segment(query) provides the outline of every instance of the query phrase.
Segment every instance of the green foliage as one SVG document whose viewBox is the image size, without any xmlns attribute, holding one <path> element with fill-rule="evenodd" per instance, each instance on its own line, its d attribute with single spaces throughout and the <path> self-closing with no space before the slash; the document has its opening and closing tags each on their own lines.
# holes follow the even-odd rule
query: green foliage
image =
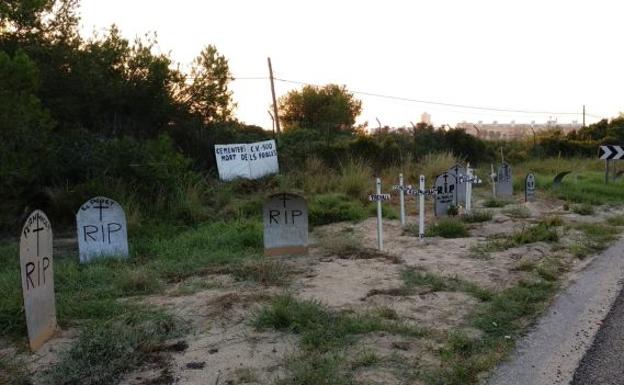
<svg viewBox="0 0 624 385">
<path fill-rule="evenodd" d="M 61 361 L 46 374 L 46 383 L 53 384 L 87 384 L 110 385 L 117 384 L 125 374 L 147 362 L 154 361 L 159 351 L 166 350 L 165 342 L 169 339 L 179 335 L 180 328 L 175 319 L 166 314 L 149 311 L 135 311 L 104 321 L 93 321 L 84 328 L 77 342 L 65 353 L 61 354 Z"/>
<path fill-rule="evenodd" d="M 460 292 L 465 292 L 483 301 L 489 300 L 493 294 L 488 290 L 481 287 L 475 284 L 461 279 L 457 277 L 445 277 L 429 272 L 413 268 L 408 268 L 403 270 L 401 276 L 404 283 L 402 290 L 405 295 L 413 294 L 416 287 L 425 287 L 430 289 L 435 292 L 439 291 Z"/>
<path fill-rule="evenodd" d="M 307 85 L 300 90 L 294 90 L 279 99 L 280 119 L 286 131 L 298 128 L 317 130 L 326 136 L 326 140 L 329 141 L 333 133 L 341 131 L 351 131 L 357 117 L 361 112 L 362 104 L 343 86 L 329 84 L 322 87 Z"/>
<path fill-rule="evenodd" d="M 573 225 L 573 228 L 582 232 L 581 236 L 571 247 L 572 253 L 578 258 L 583 259 L 590 255 L 597 253 L 607 248 L 609 244 L 615 240 L 617 235 L 621 232 L 621 229 L 612 225 L 596 223 L 581 223 Z"/>
<path fill-rule="evenodd" d="M 503 207 L 511 203 L 511 202 L 508 201 L 495 198 L 488 198 L 484 203 L 484 207 L 491 208 L 498 208 Z"/>
<path fill-rule="evenodd" d="M 590 204 L 584 203 L 586 204 L 581 204 L 572 206 L 572 211 L 577 214 L 585 216 L 586 215 L 593 215 L 595 211 L 593 206 Z"/>
<path fill-rule="evenodd" d="M 512 218 L 528 218 L 532 215 L 530 211 L 527 207 L 523 206 L 513 206 L 515 207 L 508 208 L 504 210 L 503 211 L 504 214 Z"/>
<path fill-rule="evenodd" d="M 0 383 L 8 385 L 30 385 L 31 383 L 29 374 L 27 371 L 25 362 L 12 354 L 9 350 L 5 350 L 5 352 L 0 352 Z"/>
<path fill-rule="evenodd" d="M 473 210 L 471 213 L 463 215 L 461 218 L 461 220 L 467 223 L 478 223 L 490 221 L 492 218 L 492 214 L 490 211 L 484 210 Z"/>
<path fill-rule="evenodd" d="M 360 201 L 355 201 L 342 194 L 332 193 L 328 194 L 320 194 L 314 197 L 309 203 L 309 219 L 311 225 L 316 226 L 337 222 L 346 221 L 358 221 L 364 219 L 368 216 L 366 209 Z"/>
<path fill-rule="evenodd" d="M 461 220 L 453 218 L 445 218 L 431 225 L 426 229 L 425 234 L 428 237 L 432 237 L 439 236 L 445 238 L 459 238 L 468 237 L 469 233 L 467 227 Z"/>
</svg>

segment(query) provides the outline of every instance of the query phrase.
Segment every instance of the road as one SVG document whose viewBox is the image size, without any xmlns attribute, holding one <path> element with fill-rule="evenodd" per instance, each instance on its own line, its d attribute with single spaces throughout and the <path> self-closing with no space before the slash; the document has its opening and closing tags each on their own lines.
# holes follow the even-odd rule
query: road
<svg viewBox="0 0 624 385">
<path fill-rule="evenodd" d="M 593 343 L 587 353 L 583 358 L 573 377 L 572 385 L 620 385 L 624 384 L 624 290 L 622 290 L 599 330 Z"/>
</svg>

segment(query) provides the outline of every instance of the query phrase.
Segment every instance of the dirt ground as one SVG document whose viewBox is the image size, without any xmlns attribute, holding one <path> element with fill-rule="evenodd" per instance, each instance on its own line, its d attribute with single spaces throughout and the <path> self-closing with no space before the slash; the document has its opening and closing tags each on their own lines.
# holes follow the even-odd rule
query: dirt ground
<svg viewBox="0 0 624 385">
<path fill-rule="evenodd" d="M 324 245 L 329 237 L 345 235 L 359 240 L 361 248 L 376 248 L 376 218 L 370 218 L 359 223 L 339 223 L 315 229 L 312 235 L 313 243 L 309 257 L 282 258 L 294 274 L 286 287 L 264 286 L 251 282 L 240 282 L 225 274 L 200 277 L 219 283 L 212 288 L 181 296 L 173 286 L 163 295 L 134 299 L 161 306 L 190 323 L 190 332 L 182 338 L 187 347 L 181 351 L 170 353 L 169 363 L 146 367 L 127 376 L 122 383 L 128 385 L 174 383 L 194 385 L 217 384 L 269 384 L 284 375 L 286 359 L 297 353 L 297 335 L 255 330 L 249 321 L 267 299 L 275 295 L 287 292 L 300 299 L 316 299 L 334 309 L 361 312 L 371 309 L 391 309 L 405 322 L 436 331 L 443 332 L 460 328 L 469 331 L 465 317 L 479 300 L 465 293 L 421 290 L 409 295 L 394 295 L 393 291 L 402 286 L 401 272 L 407 267 L 413 267 L 445 277 L 458 278 L 475 283 L 482 287 L 498 290 L 514 285 L 529 274 L 517 268 L 521 263 L 538 261 L 553 252 L 551 244 L 541 242 L 490 253 L 487 258 L 474 257 L 474 246 L 492 235 L 508 235 L 547 216 L 559 216 L 567 223 L 586 221 L 600 221 L 618 212 L 604 209 L 591 216 L 582 216 L 564 210 L 562 201 L 542 200 L 532 203 L 517 202 L 529 209 L 530 217 L 518 219 L 504 213 L 510 207 L 489 209 L 494 213 L 491 221 L 469 225 L 471 237 L 454 239 L 430 238 L 423 240 L 405 234 L 398 220 L 384 220 L 385 255 L 363 259 L 339 257 L 328 252 Z M 435 340 L 402 337 L 380 333 L 371 333 L 359 339 L 353 351 L 371 351 L 385 359 L 373 367 L 355 368 L 354 377 L 357 384 L 419 384 L 418 380 L 406 381 L 397 362 L 403 360 L 425 366 L 437 364 Z M 38 354 L 31 357 L 32 368 L 42 368 L 55 362 L 55 358 L 75 336 L 75 331 L 66 331 L 50 342 Z M 571 262 L 564 282 L 585 266 L 590 257 L 581 262 L 571 256 L 563 256 Z M 418 217 L 408 217 L 408 223 L 417 223 Z M 426 218 L 430 224 L 434 218 Z M 477 201 L 475 207 L 483 206 Z"/>
</svg>

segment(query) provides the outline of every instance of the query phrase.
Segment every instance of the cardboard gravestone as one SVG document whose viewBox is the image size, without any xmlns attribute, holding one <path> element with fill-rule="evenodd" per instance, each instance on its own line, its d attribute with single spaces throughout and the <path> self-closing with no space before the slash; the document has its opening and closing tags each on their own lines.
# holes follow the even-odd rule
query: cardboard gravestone
<svg viewBox="0 0 624 385">
<path fill-rule="evenodd" d="M 509 164 L 503 162 L 499 168 L 497 173 L 496 188 L 496 195 L 500 197 L 513 197 L 512 170 Z"/>
<path fill-rule="evenodd" d="M 265 255 L 269 256 L 284 255 L 305 255 L 308 251 L 308 209 L 307 204 L 304 198 L 295 194 L 285 193 L 271 195 L 263 207 L 264 241 Z"/>
<path fill-rule="evenodd" d="M 526 202 L 530 202 L 535 201 L 536 197 L 535 196 L 535 187 L 536 189 L 535 177 L 533 173 L 528 173 L 525 179 L 525 200 Z"/>
<path fill-rule="evenodd" d="M 119 204 L 115 201 L 111 199 L 103 197 L 96 197 L 91 199 L 82 205 L 76 214 L 80 260 L 81 264 L 97 258 L 111 256 L 124 257 L 128 257 L 127 227 L 125 213 Z"/>
<path fill-rule="evenodd" d="M 445 172 L 437 176 L 434 187 L 436 195 L 435 196 L 435 216 L 444 216 L 448 215 L 448 211 L 451 206 L 455 206 L 457 200 L 456 179 L 454 175 L 447 172 Z"/>
<path fill-rule="evenodd" d="M 449 173 L 455 176 L 456 184 L 455 189 L 456 187 L 456 192 L 457 198 L 456 205 L 461 205 L 459 204 L 465 205 L 466 201 L 466 182 L 462 179 L 465 179 L 466 175 L 466 168 L 460 164 L 456 164 L 448 170 L 448 174 Z"/>
<path fill-rule="evenodd" d="M 54 334 L 57 325 L 56 316 L 54 285 L 53 252 L 53 235 L 51 225 L 46 215 L 41 211 L 37 210 L 29 216 L 22 230 L 20 242 L 20 263 L 24 305 L 29 343 L 32 350 L 37 350 Z"/>
</svg>

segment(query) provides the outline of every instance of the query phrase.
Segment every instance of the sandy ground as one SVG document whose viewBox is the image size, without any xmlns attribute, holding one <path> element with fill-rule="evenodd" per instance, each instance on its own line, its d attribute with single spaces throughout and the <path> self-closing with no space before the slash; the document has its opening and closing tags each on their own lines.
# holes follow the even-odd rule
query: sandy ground
<svg viewBox="0 0 624 385">
<path fill-rule="evenodd" d="M 559 215 L 565 222 L 600 221 L 610 215 L 620 213 L 607 208 L 591 216 L 582 216 L 562 210 L 562 202 L 541 201 L 533 203 L 517 203 L 529 209 L 530 218 L 517 219 L 505 214 L 507 208 L 493 209 L 494 217 L 490 222 L 470 225 L 471 237 L 455 239 L 431 238 L 422 241 L 405 233 L 397 220 L 384 220 L 385 255 L 367 259 L 344 259 L 327 252 L 322 246 L 328 237 L 345 234 L 357 239 L 363 248 L 376 248 L 376 218 L 371 218 L 357 224 L 339 223 L 316 229 L 312 236 L 317 242 L 312 248 L 309 256 L 286 260 L 293 272 L 291 284 L 286 287 L 267 287 L 248 282 L 237 282 L 228 275 L 206 276 L 210 280 L 219 282 L 217 287 L 186 295 L 177 295 L 175 286 L 164 295 L 146 297 L 140 300 L 162 307 L 188 321 L 191 333 L 181 339 L 188 345 L 183 351 L 170 353 L 169 364 L 144 368 L 128 375 L 122 384 L 129 385 L 171 383 L 195 385 L 215 384 L 269 384 L 284 374 L 285 360 L 297 353 L 297 337 L 290 334 L 257 331 L 250 324 L 253 314 L 272 296 L 288 291 L 297 298 L 318 300 L 337 310 L 361 312 L 378 308 L 391 309 L 406 322 L 428 329 L 443 332 L 460 328 L 470 331 L 465 322 L 466 316 L 478 301 L 466 293 L 418 291 L 411 295 L 396 295 L 392 292 L 402 287 L 401 271 L 407 267 L 422 269 L 446 277 L 454 277 L 475 283 L 483 287 L 498 290 L 514 285 L 529 273 L 517 270 L 518 265 L 528 261 L 537 262 L 554 251 L 548 243 L 537 243 L 488 254 L 488 258 L 475 258 L 473 247 L 493 235 L 505 236 L 546 216 Z M 382 358 L 382 363 L 374 366 L 354 369 L 357 384 L 419 384 L 415 379 L 405 383 L 404 362 L 409 362 L 412 367 L 431 367 L 438 364 L 437 346 L 433 340 L 400 337 L 374 332 L 360 339 L 352 349 L 354 354 L 361 350 L 373 351 Z M 50 342 L 39 354 L 31 356 L 32 368 L 43 368 L 55 362 L 56 356 L 76 334 L 69 332 Z M 587 263 L 570 263 L 571 276 Z M 409 217 L 408 222 L 417 224 L 417 217 Z"/>
</svg>

